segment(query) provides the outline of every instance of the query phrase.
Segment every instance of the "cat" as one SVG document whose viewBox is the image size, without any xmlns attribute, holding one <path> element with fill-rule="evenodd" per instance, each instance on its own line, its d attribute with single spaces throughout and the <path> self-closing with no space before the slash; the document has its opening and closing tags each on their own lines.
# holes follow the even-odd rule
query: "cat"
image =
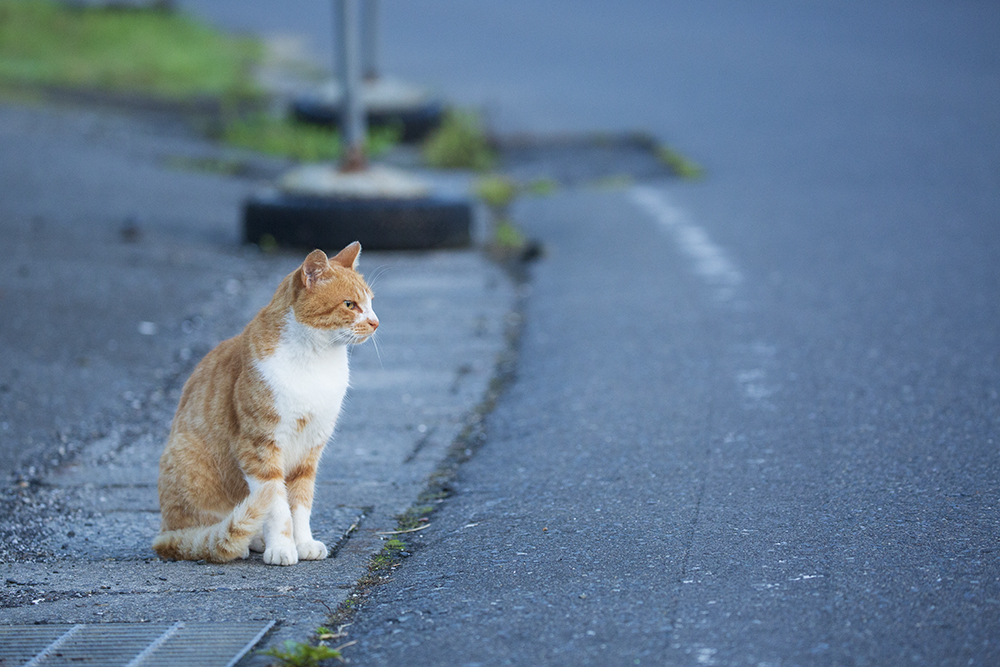
<svg viewBox="0 0 1000 667">
<path fill-rule="evenodd" d="M 283 279 L 272 299 L 238 335 L 219 344 L 202 359 L 185 384 L 160 463 L 158 489 L 162 519 L 161 530 L 151 548 L 163 559 L 224 562 L 247 557 L 250 550 L 262 551 L 265 564 L 284 565 L 328 557 L 327 546 L 312 537 L 310 521 L 316 471 L 325 444 L 332 435 L 349 382 L 348 345 L 363 343 L 374 334 L 380 322 L 372 308 L 372 291 L 356 268 L 361 247 L 356 241 L 331 258 L 318 249 L 308 255 L 301 266 Z"/>
</svg>

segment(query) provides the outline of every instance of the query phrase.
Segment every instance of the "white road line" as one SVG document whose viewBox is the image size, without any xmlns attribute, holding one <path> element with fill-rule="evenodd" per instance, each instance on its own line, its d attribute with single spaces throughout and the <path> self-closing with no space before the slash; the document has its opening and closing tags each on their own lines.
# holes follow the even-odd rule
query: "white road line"
<svg viewBox="0 0 1000 667">
<path fill-rule="evenodd" d="M 693 263 L 694 269 L 714 291 L 714 297 L 720 301 L 731 301 L 736 294 L 736 290 L 743 280 L 743 276 L 723 250 L 712 241 L 704 229 L 692 221 L 685 211 L 671 202 L 665 193 L 648 186 L 633 186 L 628 194 L 630 200 L 651 216 L 662 229 L 673 237 L 680 249 Z M 769 381 L 765 368 L 776 352 L 773 346 L 757 343 L 737 352 L 750 367 L 737 373 L 734 378 L 741 394 L 749 407 L 773 410 L 775 406 L 770 399 L 779 389 Z"/>
<path fill-rule="evenodd" d="M 716 296 L 722 300 L 728 300 L 733 297 L 736 288 L 742 281 L 742 274 L 728 258 L 723 250 L 713 243 L 705 231 L 688 217 L 683 210 L 671 203 L 662 192 L 647 186 L 634 186 L 629 193 L 630 199 L 652 216 L 659 225 L 673 235 L 683 253 L 694 262 L 695 271 L 716 289 Z"/>
</svg>

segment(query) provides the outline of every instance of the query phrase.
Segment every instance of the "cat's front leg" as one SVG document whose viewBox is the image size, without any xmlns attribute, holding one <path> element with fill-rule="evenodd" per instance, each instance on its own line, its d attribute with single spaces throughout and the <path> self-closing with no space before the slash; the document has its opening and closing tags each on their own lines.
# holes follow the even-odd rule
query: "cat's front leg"
<svg viewBox="0 0 1000 667">
<path fill-rule="evenodd" d="M 298 505 L 292 509 L 293 530 L 298 558 L 304 560 L 316 560 L 328 558 L 328 549 L 323 542 L 313 539 L 311 532 L 310 522 L 311 508 Z"/>
<path fill-rule="evenodd" d="M 294 470 L 286 479 L 286 484 L 292 520 L 294 539 L 298 556 L 302 560 L 317 560 L 327 558 L 329 553 L 325 544 L 313 538 L 310 524 L 316 469 L 321 449 L 319 446 L 305 462 Z"/>
</svg>

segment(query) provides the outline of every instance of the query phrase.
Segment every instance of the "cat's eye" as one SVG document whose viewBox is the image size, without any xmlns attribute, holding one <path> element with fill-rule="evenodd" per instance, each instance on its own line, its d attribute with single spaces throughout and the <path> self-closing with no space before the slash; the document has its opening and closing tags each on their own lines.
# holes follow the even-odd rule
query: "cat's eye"
<svg viewBox="0 0 1000 667">
<path fill-rule="evenodd" d="M 344 300 L 344 304 L 347 308 L 351 310 L 355 310 L 357 306 L 358 305 L 354 302 L 349 300 Z"/>
</svg>

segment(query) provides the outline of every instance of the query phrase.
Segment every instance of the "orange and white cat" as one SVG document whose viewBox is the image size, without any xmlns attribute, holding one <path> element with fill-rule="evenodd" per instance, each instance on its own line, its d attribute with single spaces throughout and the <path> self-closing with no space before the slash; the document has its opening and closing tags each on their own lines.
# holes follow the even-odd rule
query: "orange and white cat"
<svg viewBox="0 0 1000 667">
<path fill-rule="evenodd" d="M 151 546 L 161 558 L 223 562 L 248 556 L 250 550 L 263 551 L 264 563 L 287 566 L 302 560 L 327 558 L 327 546 L 312 537 L 310 522 L 316 469 L 325 445 L 333 432 L 349 382 L 348 345 L 362 343 L 374 334 L 380 322 L 372 308 L 372 293 L 356 267 L 361 248 L 356 241 L 331 258 L 318 249 L 309 254 L 302 265 L 282 281 L 273 297 L 240 334 L 219 344 L 200 362 L 185 385 L 161 461 L 158 487 L 162 517 L 161 532 Z"/>
</svg>

